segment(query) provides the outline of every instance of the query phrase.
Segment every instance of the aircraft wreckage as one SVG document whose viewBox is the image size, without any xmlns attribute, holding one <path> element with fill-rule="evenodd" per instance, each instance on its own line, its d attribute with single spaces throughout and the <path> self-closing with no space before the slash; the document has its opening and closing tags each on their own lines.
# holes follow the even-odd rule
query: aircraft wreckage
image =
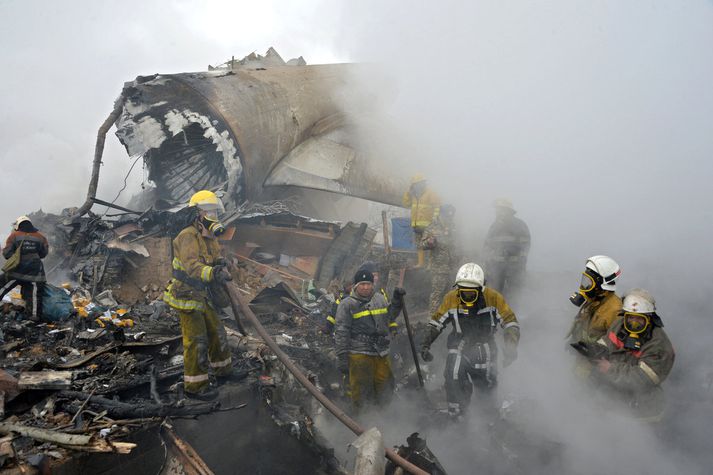
<svg viewBox="0 0 713 475">
<path fill-rule="evenodd" d="M 103 147 L 103 134 L 115 123 L 116 134 L 131 157 L 143 157 L 149 172 L 149 179 L 156 185 L 154 198 L 183 203 L 196 191 L 203 189 L 222 189 L 227 210 L 247 200 L 253 202 L 279 198 L 288 189 L 327 191 L 399 206 L 406 184 L 378 169 L 361 154 L 354 140 L 354 126 L 341 108 L 348 79 L 357 66 L 349 64 L 307 65 L 300 59 L 285 63 L 272 48 L 265 56 L 253 55 L 239 61 L 233 60 L 204 72 L 141 76 L 125 85 L 112 113 L 100 131 L 97 152 Z"/>
</svg>

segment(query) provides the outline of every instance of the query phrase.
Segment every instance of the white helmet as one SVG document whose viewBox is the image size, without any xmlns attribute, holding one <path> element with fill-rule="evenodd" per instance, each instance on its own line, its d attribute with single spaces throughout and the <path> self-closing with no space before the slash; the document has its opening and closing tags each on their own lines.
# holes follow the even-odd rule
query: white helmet
<svg viewBox="0 0 713 475">
<path fill-rule="evenodd" d="M 456 275 L 455 284 L 461 287 L 471 288 L 482 287 L 485 281 L 483 269 L 478 265 L 474 263 L 467 263 L 460 267 Z"/>
<path fill-rule="evenodd" d="M 616 290 L 616 285 L 615 281 L 621 273 L 619 265 L 610 257 L 602 255 L 596 255 L 587 259 L 586 268 L 591 269 L 604 279 L 600 287 L 604 290 L 612 291 Z"/>
<path fill-rule="evenodd" d="M 637 288 L 631 290 L 626 293 L 623 299 L 623 309 L 625 312 L 640 313 L 647 314 L 656 312 L 655 299 L 649 292 L 643 289 Z"/>
<path fill-rule="evenodd" d="M 14 223 L 13 224 L 13 229 L 17 231 L 18 230 L 21 223 L 26 222 L 31 222 L 30 218 L 25 215 L 21 215 L 23 216 L 18 217 Z"/>
</svg>

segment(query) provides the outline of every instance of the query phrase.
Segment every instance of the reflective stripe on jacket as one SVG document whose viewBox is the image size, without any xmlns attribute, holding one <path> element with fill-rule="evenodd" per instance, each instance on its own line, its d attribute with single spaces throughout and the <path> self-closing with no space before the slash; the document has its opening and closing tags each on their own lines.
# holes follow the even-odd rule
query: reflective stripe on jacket
<svg viewBox="0 0 713 475">
<path fill-rule="evenodd" d="M 182 230 L 173 241 L 173 252 L 174 258 L 172 264 L 174 275 L 164 295 L 164 301 L 170 306 L 176 309 L 185 311 L 198 310 L 204 310 L 209 301 L 206 286 L 213 278 L 213 267 L 215 263 L 221 256 L 221 248 L 217 240 L 204 237 L 199 230 L 196 225 L 191 225 Z"/>
<path fill-rule="evenodd" d="M 497 324 L 502 328 L 505 344 L 511 348 L 516 348 L 520 338 L 520 330 L 519 323 L 514 313 L 500 293 L 493 289 L 485 287 L 478 298 L 484 298 L 484 304 L 478 312 L 479 318 L 483 318 L 487 313 L 491 315 L 493 325 Z M 430 340 L 425 342 L 428 347 L 437 337 L 447 324 L 452 324 L 456 333 L 461 333 L 460 318 L 474 318 L 467 315 L 468 311 L 459 298 L 457 289 L 453 289 L 447 293 L 437 311 L 433 314 L 429 323 L 431 330 Z M 464 329 L 468 327 L 463 325 Z"/>
<path fill-rule="evenodd" d="M 650 339 L 643 344 L 639 350 L 635 351 L 624 348 L 624 342 L 620 340 L 618 336 L 623 326 L 623 318 L 619 316 L 606 333 L 596 343 L 607 348 L 609 352 L 606 359 L 611 363 L 606 373 L 596 371 L 592 373 L 595 380 L 612 390 L 626 402 L 628 406 L 633 408 L 636 416 L 642 418 L 662 415 L 664 407 L 663 395 L 660 385 L 669 375 L 675 360 L 675 351 L 664 329 L 660 327 L 654 327 Z"/>
<path fill-rule="evenodd" d="M 388 354 L 390 341 L 389 328 L 395 325 L 395 319 L 399 314 L 401 307 L 388 302 L 383 291 L 374 292 L 370 300 L 360 297 L 353 291 L 350 295 L 342 299 L 337 309 L 335 332 L 335 348 L 338 357 L 344 357 L 347 353 L 384 356 Z"/>
<path fill-rule="evenodd" d="M 3 256 L 7 259 L 11 257 L 17 249 L 21 246 L 21 256 L 19 265 L 8 274 L 9 278 L 25 281 L 38 282 L 44 282 L 46 279 L 42 259 L 47 256 L 49 248 L 48 242 L 45 236 L 38 231 L 30 232 L 19 231 L 14 231 L 8 236 L 5 246 L 2 251 Z"/>
</svg>

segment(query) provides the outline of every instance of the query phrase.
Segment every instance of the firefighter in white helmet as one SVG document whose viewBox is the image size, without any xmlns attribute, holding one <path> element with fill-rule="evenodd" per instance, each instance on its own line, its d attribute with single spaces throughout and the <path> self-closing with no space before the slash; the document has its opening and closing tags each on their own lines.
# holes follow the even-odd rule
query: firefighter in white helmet
<svg viewBox="0 0 713 475">
<path fill-rule="evenodd" d="M 605 335 L 596 342 L 607 350 L 604 357 L 598 360 L 592 376 L 596 386 L 607 391 L 624 404 L 639 421 L 656 422 L 661 420 L 665 405 L 661 384 L 668 376 L 673 366 L 675 358 L 674 348 L 664 330 L 662 321 L 656 312 L 655 300 L 650 293 L 642 289 L 633 289 L 624 295 L 622 312 Z"/>
<path fill-rule="evenodd" d="M 429 333 L 423 342 L 421 354 L 424 361 L 432 361 L 430 346 L 447 324 L 452 326 L 452 331 L 447 340 L 448 353 L 445 371 L 445 386 L 450 415 L 457 418 L 468 409 L 474 385 L 489 396 L 496 383 L 498 350 L 494 337 L 499 327 L 504 330 L 503 366 L 508 366 L 517 358 L 517 347 L 520 336 L 519 324 L 515 315 L 501 294 L 485 285 L 483 269 L 475 263 L 467 263 L 458 270 L 455 282 L 455 288 L 446 294 L 441 305 L 433 315 L 428 327 Z"/>
<path fill-rule="evenodd" d="M 590 345 L 594 343 L 605 334 L 621 310 L 622 302 L 615 292 L 616 288 L 616 281 L 621 273 L 620 267 L 612 258 L 602 255 L 596 255 L 587 259 L 580 283 L 579 289 L 570 296 L 570 301 L 579 308 L 578 312 L 570 329 L 568 336 L 570 343 Z"/>
</svg>

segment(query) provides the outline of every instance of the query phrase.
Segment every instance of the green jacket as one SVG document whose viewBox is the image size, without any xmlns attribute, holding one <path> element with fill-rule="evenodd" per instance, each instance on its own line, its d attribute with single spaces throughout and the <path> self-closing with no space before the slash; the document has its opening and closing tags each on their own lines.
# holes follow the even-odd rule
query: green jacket
<svg viewBox="0 0 713 475">
<path fill-rule="evenodd" d="M 652 421 L 660 419 L 665 405 L 661 383 L 667 378 L 674 364 L 675 354 L 673 346 L 662 327 L 654 327 L 651 338 L 641 346 L 640 350 L 635 351 L 624 348 L 624 343 L 618 336 L 623 326 L 623 318 L 619 317 L 608 330 L 607 334 L 600 338 L 596 343 L 607 348 L 608 352 L 607 358 L 611 365 L 606 373 L 592 371 L 592 377 L 598 385 L 609 391 L 629 405 L 637 418 Z"/>
<path fill-rule="evenodd" d="M 384 356 L 389 354 L 390 338 L 389 328 L 395 326 L 395 320 L 401 310 L 401 306 L 392 302 L 388 303 L 384 294 L 379 291 L 375 291 L 370 299 L 362 298 L 354 290 L 350 295 L 342 299 L 337 309 L 335 331 L 335 348 L 338 358 L 345 359 L 349 353 Z"/>
</svg>

